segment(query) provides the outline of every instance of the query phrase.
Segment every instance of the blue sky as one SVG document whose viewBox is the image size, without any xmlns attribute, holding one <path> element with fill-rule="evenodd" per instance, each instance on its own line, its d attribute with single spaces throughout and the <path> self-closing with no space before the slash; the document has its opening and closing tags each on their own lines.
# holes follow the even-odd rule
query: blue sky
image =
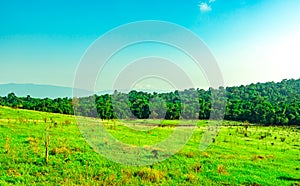
<svg viewBox="0 0 300 186">
<path fill-rule="evenodd" d="M 183 26 L 197 34 L 208 46 L 216 58 L 223 74 L 225 85 L 236 85 L 270 81 L 279 81 L 286 78 L 299 78 L 300 60 L 299 50 L 300 46 L 300 1 L 292 0 L 239 0 L 227 1 L 223 0 L 189 1 L 180 0 L 174 1 L 149 0 L 113 1 L 62 1 L 56 0 L 46 1 L 30 0 L 26 1 L 18 0 L 2 0 L 0 6 L 0 83 L 29 83 L 72 86 L 76 69 L 84 52 L 95 40 L 108 31 L 120 25 L 135 21 L 150 20 L 159 20 L 172 22 Z"/>
</svg>

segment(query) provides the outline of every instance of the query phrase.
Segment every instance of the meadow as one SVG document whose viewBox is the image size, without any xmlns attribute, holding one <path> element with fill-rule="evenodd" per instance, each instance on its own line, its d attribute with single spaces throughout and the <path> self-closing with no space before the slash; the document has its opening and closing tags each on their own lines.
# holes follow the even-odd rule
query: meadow
<svg viewBox="0 0 300 186">
<path fill-rule="evenodd" d="M 300 185 L 300 128 L 291 126 L 267 126 L 231 121 L 224 121 L 222 127 L 214 141 L 207 149 L 199 152 L 199 144 L 209 121 L 205 120 L 199 120 L 193 133 L 186 145 L 178 152 L 169 158 L 153 165 L 139 166 L 132 166 L 115 163 L 96 152 L 85 140 L 79 130 L 74 116 L 0 107 L 0 185 L 125 185 L 264 185 Z M 130 121 L 104 120 L 103 124 L 109 133 L 117 139 L 128 144 L 142 146 L 150 146 L 168 137 L 174 130 L 176 122 L 167 120 L 160 122 L 153 120 L 141 120 L 131 121 L 135 125 L 150 123 L 158 125 L 147 131 L 135 131 L 123 124 Z M 109 146 L 111 142 L 103 140 L 103 145 Z M 153 159 L 162 154 L 153 154 Z"/>
</svg>

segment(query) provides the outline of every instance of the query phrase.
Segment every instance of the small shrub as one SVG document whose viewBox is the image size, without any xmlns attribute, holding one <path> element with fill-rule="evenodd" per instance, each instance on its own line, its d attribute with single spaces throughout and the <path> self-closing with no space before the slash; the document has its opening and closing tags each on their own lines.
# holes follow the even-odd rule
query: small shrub
<svg viewBox="0 0 300 186">
<path fill-rule="evenodd" d="M 228 174 L 228 172 L 227 172 L 225 167 L 222 165 L 218 165 L 218 168 L 217 169 L 219 174 Z"/>
<path fill-rule="evenodd" d="M 82 152 L 82 150 L 80 148 L 76 147 L 74 149 L 75 152 Z"/>
<path fill-rule="evenodd" d="M 153 154 L 154 158 L 158 158 L 158 150 L 155 149 L 151 151 Z"/>
<path fill-rule="evenodd" d="M 267 138 L 266 137 L 266 135 L 262 135 L 258 138 L 261 139 Z"/>
<path fill-rule="evenodd" d="M 285 137 L 280 137 L 281 142 L 283 142 L 287 139 Z"/>
<path fill-rule="evenodd" d="M 65 120 L 65 125 L 70 125 L 71 123 L 71 121 L 67 120 Z"/>
<path fill-rule="evenodd" d="M 246 121 L 244 124 L 245 131 L 247 131 L 247 130 L 249 126 L 249 122 Z"/>
<path fill-rule="evenodd" d="M 215 138 L 212 138 L 212 143 L 214 143 L 216 141 Z"/>
<path fill-rule="evenodd" d="M 258 160 L 264 160 L 265 158 L 265 156 L 261 155 L 255 155 L 252 159 L 253 161 Z"/>
<path fill-rule="evenodd" d="M 196 154 L 192 151 L 190 151 L 185 154 L 187 158 L 193 158 L 195 155 Z"/>
<path fill-rule="evenodd" d="M 109 142 L 107 138 L 105 138 L 104 143 L 105 145 L 109 145 Z"/>
<path fill-rule="evenodd" d="M 202 172 L 202 167 L 200 163 L 197 163 L 197 164 L 193 166 L 193 171 L 197 173 Z"/>
</svg>

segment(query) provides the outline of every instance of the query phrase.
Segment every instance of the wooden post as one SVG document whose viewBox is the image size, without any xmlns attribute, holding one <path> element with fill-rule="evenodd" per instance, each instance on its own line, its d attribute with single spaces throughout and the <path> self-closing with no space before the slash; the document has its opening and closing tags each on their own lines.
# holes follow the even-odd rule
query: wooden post
<svg viewBox="0 0 300 186">
<path fill-rule="evenodd" d="M 46 147 L 45 150 L 45 159 L 46 163 L 48 163 L 49 151 L 49 147 L 50 137 L 48 131 L 48 129 L 46 129 L 46 133 L 45 146 Z"/>
</svg>

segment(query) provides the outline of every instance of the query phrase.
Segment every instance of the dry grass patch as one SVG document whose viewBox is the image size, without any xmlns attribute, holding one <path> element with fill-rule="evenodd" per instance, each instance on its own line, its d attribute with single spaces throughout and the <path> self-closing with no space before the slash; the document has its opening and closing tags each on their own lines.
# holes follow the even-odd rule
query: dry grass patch
<svg viewBox="0 0 300 186">
<path fill-rule="evenodd" d="M 193 173 L 188 173 L 186 176 L 186 180 L 192 183 L 196 183 L 195 184 L 198 182 L 198 178 L 197 175 L 196 175 Z"/>
<path fill-rule="evenodd" d="M 228 172 L 227 172 L 225 167 L 222 165 L 218 165 L 218 168 L 217 169 L 219 174 L 228 174 Z"/>
<path fill-rule="evenodd" d="M 27 139 L 28 143 L 32 144 L 33 143 L 37 143 L 38 141 L 38 139 L 37 138 L 29 137 Z"/>
<path fill-rule="evenodd" d="M 27 141 L 31 146 L 33 150 L 35 153 L 39 153 L 40 149 L 39 148 L 38 139 L 37 138 L 29 137 L 28 136 Z"/>
<path fill-rule="evenodd" d="M 10 138 L 6 138 L 5 141 L 5 153 L 9 153 L 10 151 Z"/>
<path fill-rule="evenodd" d="M 22 175 L 16 170 L 12 168 L 10 168 L 7 170 L 7 174 L 11 176 L 18 177 Z"/>
<path fill-rule="evenodd" d="M 211 155 L 207 152 L 203 152 L 202 155 L 202 157 L 209 157 Z"/>
<path fill-rule="evenodd" d="M 126 169 L 124 169 L 120 172 L 122 172 L 122 176 L 119 182 L 122 186 L 123 185 L 130 184 L 132 178 L 131 178 L 133 174 L 130 170 Z"/>
<path fill-rule="evenodd" d="M 140 177 L 143 180 L 153 182 L 151 183 L 157 182 L 165 177 L 165 173 L 162 171 L 150 168 L 142 168 L 136 172 L 135 175 L 136 176 Z"/>
<path fill-rule="evenodd" d="M 56 147 L 58 148 L 53 148 L 50 152 L 51 155 L 55 155 L 60 154 L 68 155 L 71 154 L 71 150 L 65 147 Z"/>
</svg>

